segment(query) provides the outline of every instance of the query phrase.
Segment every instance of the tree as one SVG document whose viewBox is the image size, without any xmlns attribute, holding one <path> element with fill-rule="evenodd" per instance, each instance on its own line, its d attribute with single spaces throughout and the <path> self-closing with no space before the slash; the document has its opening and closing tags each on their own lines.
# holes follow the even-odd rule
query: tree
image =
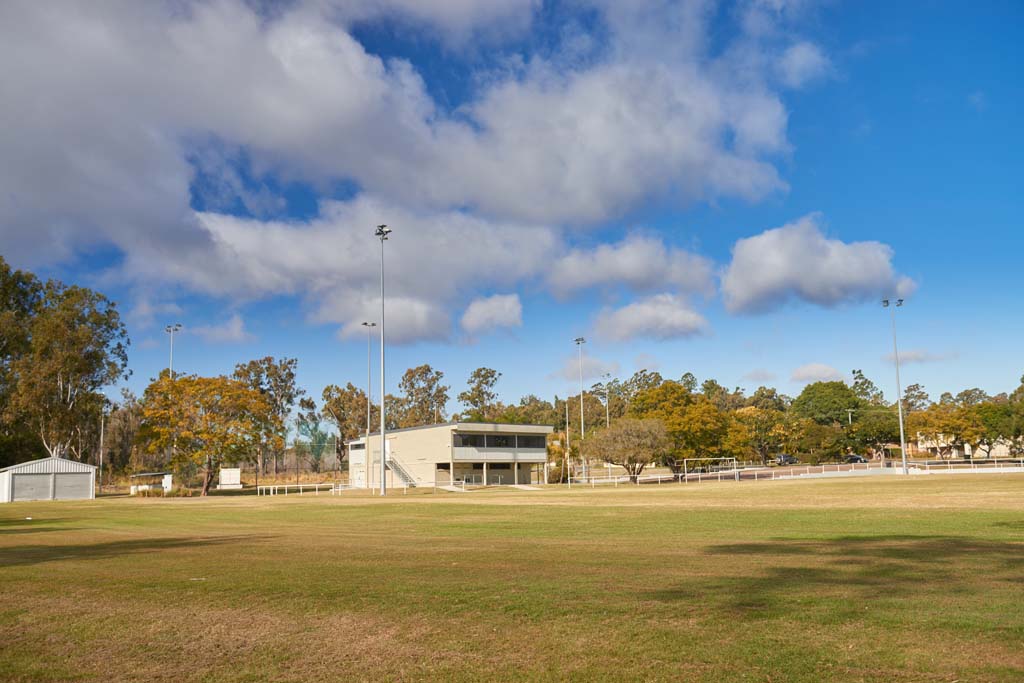
<svg viewBox="0 0 1024 683">
<path fill-rule="evenodd" d="M 774 451 L 778 449 L 784 438 L 784 420 L 785 416 L 782 411 L 769 408 L 761 408 L 754 406 L 746 406 L 735 411 L 734 416 L 735 422 L 744 427 L 746 442 L 749 447 L 761 461 L 762 464 L 766 464 Z"/>
<path fill-rule="evenodd" d="M 959 392 L 954 398 L 954 403 L 959 406 L 964 407 L 972 407 L 993 400 L 986 392 L 979 388 L 971 388 Z"/>
<path fill-rule="evenodd" d="M 676 445 L 670 465 L 675 471 L 684 458 L 709 458 L 722 456 L 723 446 L 728 432 L 730 421 L 728 414 L 721 410 L 711 401 L 700 395 L 694 402 L 688 405 L 676 419 L 666 425 Z"/>
<path fill-rule="evenodd" d="M 27 323 L 28 346 L 10 362 L 8 378 L 13 387 L 8 400 L 5 419 L 21 421 L 33 430 L 50 456 L 66 456 L 83 430 L 91 429 L 91 421 L 98 421 L 99 390 L 126 376 L 128 338 L 115 304 L 93 290 L 76 286 L 66 287 L 58 281 L 49 281 L 43 288 L 38 308 Z"/>
<path fill-rule="evenodd" d="M 854 391 L 843 382 L 838 381 L 817 382 L 807 385 L 798 397 L 793 401 L 792 410 L 797 416 L 809 418 L 821 425 L 840 424 L 846 424 L 849 419 L 848 410 L 855 410 L 859 408 L 861 403 Z"/>
<path fill-rule="evenodd" d="M 746 400 L 746 405 L 764 410 L 772 410 L 782 412 L 787 410 L 791 401 L 787 396 L 780 394 L 776 389 L 763 386 L 761 386 Z"/>
<path fill-rule="evenodd" d="M 904 410 L 908 415 L 911 413 L 925 410 L 931 403 L 929 396 L 920 384 L 912 384 L 905 388 L 903 400 L 904 404 Z"/>
<path fill-rule="evenodd" d="M 671 442 L 663 424 L 656 420 L 646 420 L 625 418 L 615 422 L 609 427 L 598 430 L 587 441 L 587 447 L 592 457 L 621 467 L 627 472 L 631 481 L 635 481 L 647 465 L 660 461 L 670 452 Z"/>
<path fill-rule="evenodd" d="M 275 427 L 266 431 L 275 438 L 260 446 L 258 450 L 258 467 L 265 472 L 266 463 L 263 450 L 269 450 L 274 458 L 274 471 L 276 475 L 279 471 L 279 463 L 284 451 L 288 429 L 289 416 L 297 400 L 306 392 L 297 386 L 295 375 L 298 363 L 297 359 L 278 359 L 269 356 L 236 366 L 233 377 L 263 395 L 271 408 L 270 413 L 272 421 L 267 427 Z"/>
<path fill-rule="evenodd" d="M 871 380 L 866 377 L 860 369 L 856 369 L 852 371 L 854 380 L 852 388 L 854 394 L 864 402 L 873 405 L 882 405 L 884 402 L 884 397 L 882 392 Z"/>
<path fill-rule="evenodd" d="M 307 439 L 309 443 L 302 445 L 312 472 L 316 473 L 320 472 L 330 434 L 321 429 L 322 420 L 314 400 L 309 398 L 302 398 L 299 402 L 300 410 L 297 429 L 299 435 Z"/>
<path fill-rule="evenodd" d="M 973 445 L 980 451 L 984 452 L 986 458 L 991 457 L 991 451 L 1000 441 L 1013 439 L 1013 417 L 1011 404 L 1005 403 L 984 402 L 967 408 L 973 415 L 973 420 L 977 426 Z"/>
<path fill-rule="evenodd" d="M 638 371 L 622 384 L 622 398 L 627 405 L 631 405 L 634 398 L 639 394 L 662 384 L 664 380 L 659 373 L 643 369 Z"/>
<path fill-rule="evenodd" d="M 120 472 L 125 470 L 129 465 L 132 459 L 133 451 L 142 416 L 142 408 L 135 394 L 124 387 L 121 392 L 121 401 L 113 406 L 106 421 L 104 445 L 105 451 L 103 458 L 109 472 Z"/>
<path fill-rule="evenodd" d="M 725 411 L 734 410 L 744 405 L 746 400 L 743 394 L 743 390 L 738 387 L 732 392 L 731 392 L 712 378 L 704 381 L 701 386 L 701 393 L 721 410 Z"/>
<path fill-rule="evenodd" d="M 514 424 L 558 425 L 564 423 L 564 416 L 557 411 L 551 403 L 543 400 L 532 394 L 521 398 L 518 405 L 507 406 L 497 420 L 502 423 Z"/>
<path fill-rule="evenodd" d="M 494 419 L 496 413 L 494 404 L 497 397 L 494 387 L 502 374 L 491 368 L 481 367 L 472 372 L 467 382 L 469 388 L 458 395 L 458 400 L 468 408 L 468 415 L 463 417 L 466 421 L 475 422 L 485 422 Z"/>
<path fill-rule="evenodd" d="M 144 395 L 140 438 L 153 453 L 172 448 L 174 453 L 173 464 L 180 469 L 186 465 L 201 467 L 203 473 L 202 496 L 207 495 L 214 476 L 221 466 L 245 460 L 267 440 L 267 429 L 275 429 L 275 409 L 268 397 L 239 380 L 225 377 L 169 376 L 164 374 L 148 386 Z"/>
<path fill-rule="evenodd" d="M 339 433 L 339 438 L 343 441 L 354 439 L 365 434 L 367 426 L 367 397 L 365 391 L 356 387 L 349 382 L 344 388 L 332 384 L 325 387 L 322 393 L 322 400 L 323 406 L 321 412 L 323 416 L 333 422 Z M 380 410 L 378 405 L 372 404 L 370 408 L 371 412 L 370 421 L 373 425 L 378 425 L 379 421 Z"/>
<path fill-rule="evenodd" d="M 891 408 L 879 407 L 863 411 L 859 416 L 852 429 L 852 442 L 863 449 L 871 451 L 874 455 L 880 455 L 884 453 L 886 445 L 899 441 L 899 425 L 897 413 Z"/>
<path fill-rule="evenodd" d="M 441 383 L 444 376 L 443 372 L 434 370 L 430 365 L 425 364 L 407 370 L 400 381 L 399 386 L 403 393 L 401 400 L 401 418 L 399 422 L 402 427 L 413 427 L 439 423 L 445 421 L 449 387 Z"/>
<path fill-rule="evenodd" d="M 635 417 L 661 419 L 664 423 L 672 416 L 685 409 L 694 399 L 694 395 L 680 383 L 672 381 L 666 381 L 642 391 L 635 395 L 631 404 L 629 414 Z"/>
</svg>

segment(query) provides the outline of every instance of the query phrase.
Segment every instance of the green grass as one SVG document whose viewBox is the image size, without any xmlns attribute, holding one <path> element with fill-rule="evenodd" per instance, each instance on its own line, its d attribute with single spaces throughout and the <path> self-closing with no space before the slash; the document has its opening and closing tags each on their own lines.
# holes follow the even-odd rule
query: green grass
<svg viewBox="0 0 1024 683">
<path fill-rule="evenodd" d="M 332 681 L 373 680 L 1024 681 L 1024 476 L 937 476 L 908 478 L 734 483 L 593 490 L 500 491 L 373 498 L 368 495 L 154 500 L 116 498 L 79 502 L 0 505 L 0 681 Z"/>
</svg>

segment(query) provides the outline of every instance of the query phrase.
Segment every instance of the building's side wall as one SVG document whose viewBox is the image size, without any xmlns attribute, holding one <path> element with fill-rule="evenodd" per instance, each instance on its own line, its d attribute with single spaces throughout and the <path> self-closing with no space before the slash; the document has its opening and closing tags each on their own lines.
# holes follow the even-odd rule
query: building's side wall
<svg viewBox="0 0 1024 683">
<path fill-rule="evenodd" d="M 9 472 L 2 472 L 0 475 L 0 502 L 6 503 L 7 502 L 11 502 L 11 490 L 10 486 L 11 482 L 11 477 Z"/>
</svg>

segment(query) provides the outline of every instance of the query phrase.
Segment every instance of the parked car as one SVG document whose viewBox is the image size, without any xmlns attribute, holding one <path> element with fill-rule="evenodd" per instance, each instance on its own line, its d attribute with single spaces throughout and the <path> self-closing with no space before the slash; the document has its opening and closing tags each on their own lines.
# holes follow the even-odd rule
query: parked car
<svg viewBox="0 0 1024 683">
<path fill-rule="evenodd" d="M 792 455 L 788 454 L 779 454 L 775 459 L 776 464 L 781 466 L 788 465 L 792 465 L 799 464 L 799 460 Z"/>
<path fill-rule="evenodd" d="M 855 454 L 851 454 L 846 456 L 843 460 L 844 463 L 851 464 L 865 464 L 869 462 L 864 456 Z"/>
</svg>

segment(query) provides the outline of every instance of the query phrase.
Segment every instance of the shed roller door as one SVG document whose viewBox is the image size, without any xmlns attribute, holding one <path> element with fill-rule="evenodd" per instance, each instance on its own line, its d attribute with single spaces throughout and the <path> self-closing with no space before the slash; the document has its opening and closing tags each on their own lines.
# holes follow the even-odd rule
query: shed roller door
<svg viewBox="0 0 1024 683">
<path fill-rule="evenodd" d="M 91 479 L 91 475 L 87 473 L 56 473 L 55 497 L 57 500 L 78 499 L 86 499 L 90 497 Z"/>
<path fill-rule="evenodd" d="M 12 482 L 13 492 L 12 499 L 15 501 L 50 500 L 50 474 L 20 474 L 14 473 L 12 476 Z"/>
</svg>

